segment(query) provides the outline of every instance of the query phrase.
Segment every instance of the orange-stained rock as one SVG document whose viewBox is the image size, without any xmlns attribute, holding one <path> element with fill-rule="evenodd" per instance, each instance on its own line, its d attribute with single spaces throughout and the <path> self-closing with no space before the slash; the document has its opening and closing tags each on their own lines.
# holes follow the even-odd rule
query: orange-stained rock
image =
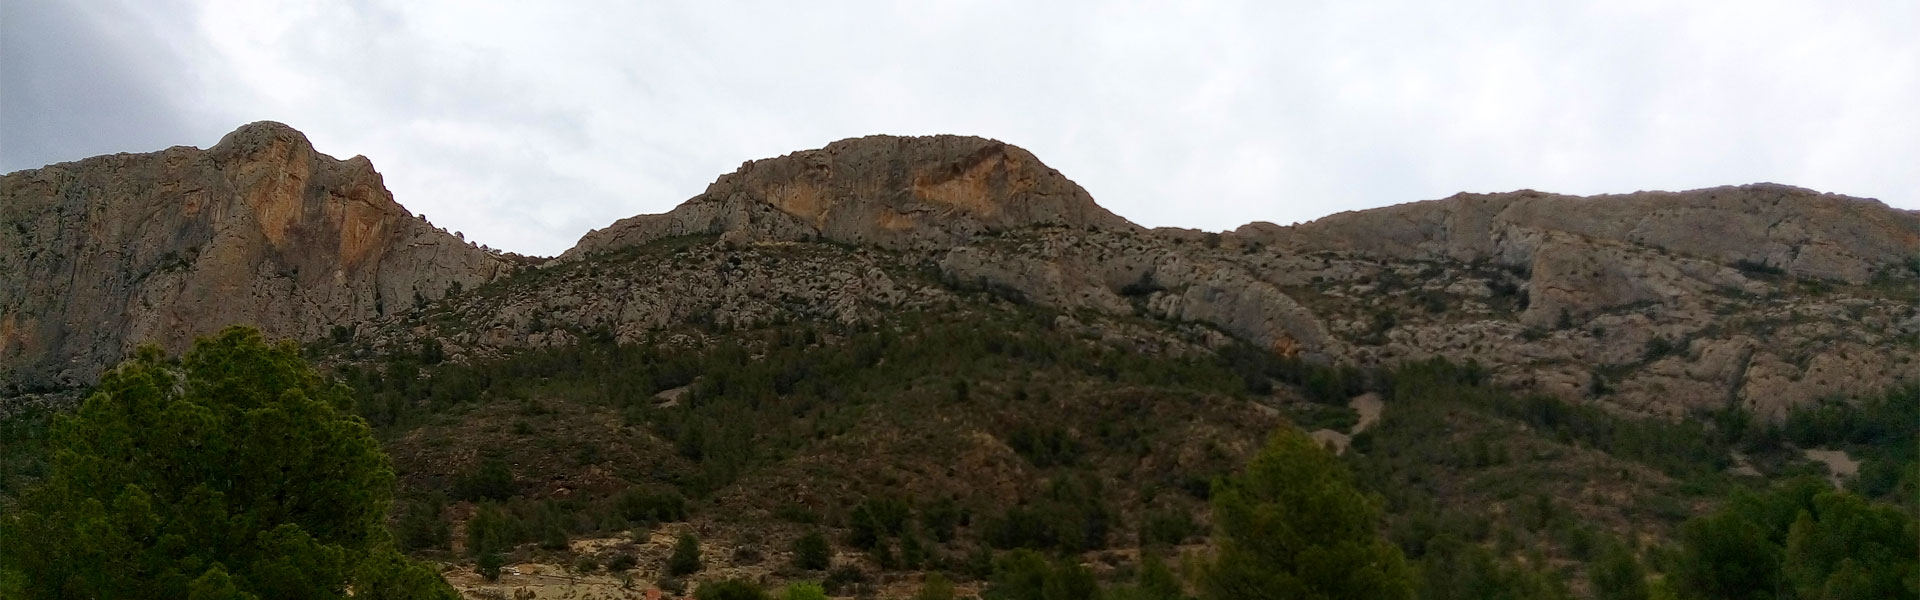
<svg viewBox="0 0 1920 600">
<path fill-rule="evenodd" d="M 260 122 L 241 127 L 207 150 L 181 146 L 154 153 L 104 156 L 0 175 L 0 318 L 0 388 L 19 390 L 88 382 L 138 344 L 153 342 L 175 352 L 195 337 L 235 323 L 257 325 L 271 335 L 310 339 L 337 325 L 349 325 L 413 305 L 415 298 L 438 299 L 455 283 L 470 288 L 508 271 L 510 263 L 433 227 L 396 204 L 371 164 L 360 156 L 343 162 L 315 151 L 303 134 L 279 123 Z"/>
</svg>

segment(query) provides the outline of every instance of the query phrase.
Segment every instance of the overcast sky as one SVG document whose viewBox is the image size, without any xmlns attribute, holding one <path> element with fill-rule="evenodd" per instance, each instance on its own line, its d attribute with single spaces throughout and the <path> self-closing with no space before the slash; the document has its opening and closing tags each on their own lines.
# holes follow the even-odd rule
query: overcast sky
<svg viewBox="0 0 1920 600">
<path fill-rule="evenodd" d="M 243 122 L 275 119 L 304 131 L 322 153 L 370 157 L 400 202 L 472 240 L 528 254 L 556 255 L 588 230 L 627 216 L 667 211 L 741 163 L 860 135 L 957 133 L 992 137 L 1025 147 L 1087 188 L 1102 205 L 1138 223 L 1222 230 L 1255 220 L 1291 223 L 1342 211 L 1476 192 L 1530 189 L 1586 194 L 1772 181 L 1920 206 L 1920 3 L 1905 0 L 1829 2 L 1018 2 L 572 2 L 163 0 L 54 2 L 0 1 L 0 172 L 113 152 L 210 145 Z"/>
</svg>

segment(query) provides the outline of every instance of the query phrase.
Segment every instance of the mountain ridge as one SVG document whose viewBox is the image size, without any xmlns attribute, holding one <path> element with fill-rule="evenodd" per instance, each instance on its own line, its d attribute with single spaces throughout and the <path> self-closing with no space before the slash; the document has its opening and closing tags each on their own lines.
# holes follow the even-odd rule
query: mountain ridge
<svg viewBox="0 0 1920 600">
<path fill-rule="evenodd" d="M 415 217 L 394 201 L 364 157 L 339 161 L 319 153 L 293 128 L 266 121 L 242 127 L 208 150 L 180 147 L 143 155 L 112 155 L 0 177 L 1 208 L 14 226 L 0 236 L 16 296 L 0 295 L 0 344 L 16 390 L 86 380 L 142 341 L 173 347 L 223 324 L 252 321 L 274 335 L 302 338 L 405 321 L 395 315 L 530 268 L 544 269 L 690 236 L 715 237 L 718 257 L 768 244 L 829 243 L 893 253 L 879 262 L 924 266 L 959 284 L 989 286 L 1050 307 L 1207 325 L 1276 353 L 1326 362 L 1386 364 L 1434 355 L 1517 368 L 1514 383 L 1577 399 L 1609 386 L 1625 391 L 1608 400 L 1636 412 L 1674 415 L 1733 399 L 1770 416 L 1824 394 L 1909 380 L 1913 348 L 1871 342 L 1920 332 L 1920 317 L 1900 311 L 1901 291 L 1920 275 L 1920 214 L 1865 200 L 1772 184 L 1582 197 L 1527 191 L 1473 194 L 1342 213 L 1288 227 L 1256 222 L 1222 234 L 1141 227 L 1099 206 L 1085 190 L 1026 151 L 997 140 L 963 136 L 869 136 L 746 163 L 668 213 L 630 217 L 584 235 L 575 247 L 552 259 L 519 260 L 479 249 Z M 607 325 L 622 337 L 725 306 L 764 306 L 741 314 L 833 314 L 857 320 L 876 314 L 858 294 L 891 294 L 899 281 L 876 271 L 844 275 L 860 285 L 804 299 L 843 306 L 823 313 L 766 306 L 757 297 L 792 294 L 801 282 L 773 272 L 762 283 L 712 282 L 666 297 L 638 287 L 580 294 L 656 297 L 651 307 L 585 301 L 484 307 L 501 330 L 463 343 L 500 351 L 537 343 L 526 326 L 534 313 L 557 314 L 578 329 Z M 1731 331 L 1726 318 L 1767 304 L 1786 312 L 1748 335 Z M 1867 377 L 1846 378 L 1822 357 L 1833 351 L 1877 356 Z M 1797 286 L 1831 284 L 1866 293 L 1845 308 L 1797 293 Z M 1815 310 L 1845 313 L 1830 326 L 1861 336 L 1795 332 L 1792 322 Z M 64 259 L 61 246 L 82 250 L 117 244 L 139 260 Z M 85 270 L 119 283 L 72 293 L 50 282 Z M 1641 355 L 1657 339 L 1680 345 L 1685 364 L 1663 366 Z M 243 288 L 254 290 L 251 302 L 220 296 Z M 1768 350 L 1780 334 L 1793 352 Z M 111 191 L 91 182 L 132 181 Z M 71 294 L 78 304 L 46 301 Z"/>
<path fill-rule="evenodd" d="M 396 203 L 366 157 L 339 160 L 316 151 L 303 134 L 281 123 L 261 122 L 240 127 L 207 149 L 179 146 L 152 153 L 110 155 L 0 175 L 0 216 L 11 225 L 0 234 L 0 369 L 11 372 L 7 388 L 81 385 L 141 343 L 156 343 L 176 353 L 190 340 L 236 322 L 251 322 L 278 336 L 306 338 L 422 300 L 442 297 L 451 285 L 476 286 L 509 270 L 510 260 L 485 251 L 425 222 Z"/>
</svg>

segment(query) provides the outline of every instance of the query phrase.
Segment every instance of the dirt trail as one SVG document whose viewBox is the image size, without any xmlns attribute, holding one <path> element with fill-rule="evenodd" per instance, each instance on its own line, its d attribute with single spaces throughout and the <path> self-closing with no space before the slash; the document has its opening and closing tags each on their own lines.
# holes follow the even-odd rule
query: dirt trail
<svg viewBox="0 0 1920 600">
<path fill-rule="evenodd" d="M 1358 420 L 1348 432 L 1344 433 L 1328 429 L 1316 430 L 1308 435 L 1322 446 L 1330 446 L 1336 455 L 1343 454 L 1350 447 L 1352 437 L 1363 432 L 1378 422 L 1383 412 L 1384 403 L 1377 393 L 1367 393 L 1351 398 L 1347 405 L 1359 414 Z"/>
<path fill-rule="evenodd" d="M 1349 406 L 1358 412 L 1359 420 L 1349 433 L 1352 435 L 1356 435 L 1366 430 L 1379 421 L 1384 408 L 1384 404 L 1380 396 L 1376 393 L 1369 392 L 1353 398 L 1349 401 Z"/>
<path fill-rule="evenodd" d="M 1812 449 L 1802 449 L 1803 454 L 1809 459 L 1827 465 L 1830 480 L 1836 488 L 1842 487 L 1844 479 L 1850 479 L 1858 473 L 1859 462 L 1853 459 L 1844 450 Z"/>
</svg>

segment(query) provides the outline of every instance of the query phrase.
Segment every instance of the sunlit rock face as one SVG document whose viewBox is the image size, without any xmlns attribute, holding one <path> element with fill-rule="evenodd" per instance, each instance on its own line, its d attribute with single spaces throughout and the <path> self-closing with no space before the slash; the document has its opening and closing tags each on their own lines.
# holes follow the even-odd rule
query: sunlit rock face
<svg viewBox="0 0 1920 600">
<path fill-rule="evenodd" d="M 747 325 L 775 321 L 881 322 L 893 311 L 938 307 L 959 290 L 984 290 L 1061 311 L 1061 317 L 1169 325 L 1314 361 L 1383 365 L 1435 357 L 1478 362 L 1505 384 L 1634 413 L 1675 418 L 1737 404 L 1774 419 L 1795 405 L 1834 395 L 1873 393 L 1920 377 L 1920 215 L 1872 201 L 1771 184 L 1587 197 L 1531 192 L 1472 194 L 1347 213 L 1287 228 L 1260 222 L 1226 233 L 1141 228 L 1100 207 L 1084 189 L 1019 147 L 983 138 L 869 136 L 744 164 L 668 213 L 630 217 L 585 235 L 574 249 L 476 293 L 443 300 L 448 291 L 499 280 L 518 265 L 439 230 L 395 204 L 366 159 L 333 160 L 283 124 L 244 126 L 212 148 L 100 157 L 0 177 L 0 368 L 11 391 L 84 382 L 143 341 L 174 349 L 227 323 L 251 323 L 280 336 L 310 340 L 345 324 L 382 349 L 435 337 L 452 356 L 477 356 L 572 343 L 585 333 L 629 341 L 690 321 Z M 1094 337 L 1120 339 L 1140 332 L 1096 323 Z"/>
<path fill-rule="evenodd" d="M 665 214 L 636 216 L 587 234 L 566 257 L 605 251 L 677 235 L 734 233 L 737 239 L 760 241 L 826 240 L 899 249 L 952 247 L 987 233 L 1043 225 L 1102 230 L 1136 230 L 1140 229 L 1096 204 L 1085 190 L 1023 149 L 998 141 L 974 137 L 944 135 L 923 137 L 873 136 L 838 141 L 821 148 L 746 163 L 712 183 L 706 191 Z"/>
<path fill-rule="evenodd" d="M 181 146 L 154 153 L 109 155 L 0 176 L 0 327 L 0 367 L 9 388 L 20 390 L 88 382 L 139 344 L 154 343 L 177 353 L 193 338 L 235 323 L 253 324 L 276 336 L 305 338 L 444 295 L 452 285 L 475 286 L 506 272 L 508 262 L 418 219 L 396 203 L 364 156 L 341 161 L 315 151 L 303 134 L 279 123 L 261 122 L 241 127 L 207 150 Z"/>
</svg>

